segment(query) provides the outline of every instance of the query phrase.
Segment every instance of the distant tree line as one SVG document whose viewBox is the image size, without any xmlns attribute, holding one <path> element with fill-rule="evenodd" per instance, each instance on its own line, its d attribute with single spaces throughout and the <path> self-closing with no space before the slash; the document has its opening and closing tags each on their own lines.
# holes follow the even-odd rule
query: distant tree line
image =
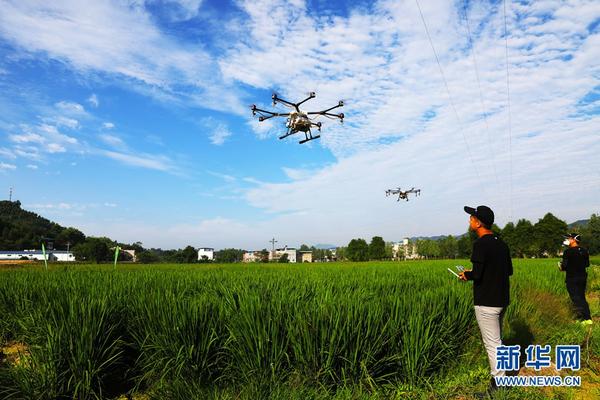
<svg viewBox="0 0 600 400">
<path fill-rule="evenodd" d="M 581 234 L 581 245 L 589 250 L 591 254 L 600 254 L 600 216 L 593 214 L 586 224 L 575 225 L 569 228 L 566 222 L 556 217 L 552 213 L 548 213 L 534 224 L 526 219 L 519 219 L 516 224 L 509 222 L 502 228 L 494 224 L 492 230 L 501 237 L 509 246 L 512 257 L 551 257 L 559 255 L 563 248 L 562 243 L 567 232 L 576 232 Z M 471 254 L 472 244 L 477 238 L 476 234 L 470 230 L 458 237 L 449 235 L 436 239 L 416 239 L 416 251 L 422 258 L 469 258 Z M 352 261 L 363 261 L 388 259 L 392 258 L 391 243 L 385 243 L 381 237 L 375 236 L 369 244 L 363 239 L 352 239 L 346 247 L 338 247 L 337 252 L 337 258 Z"/>
<path fill-rule="evenodd" d="M 117 242 L 105 237 L 88 237 L 76 228 L 70 227 L 63 227 L 30 211 L 23 210 L 19 201 L 0 201 L 0 250 L 19 250 L 40 249 L 42 240 L 51 239 L 54 249 L 61 250 L 71 249 L 77 260 L 92 262 L 103 262 L 112 261 L 115 247 L 135 250 L 138 261 L 145 263 L 181 263 L 210 262 L 206 259 L 198 260 L 197 250 L 193 246 L 189 245 L 182 249 L 163 250 L 159 248 L 145 249 L 140 241 L 130 244 Z M 586 223 L 570 226 L 550 213 L 548 213 L 534 224 L 526 219 L 519 219 L 516 224 L 511 222 L 501 228 L 495 225 L 491 228 L 509 245 L 513 257 L 537 257 L 556 256 L 562 249 L 563 235 L 569 232 L 578 232 L 582 236 L 581 244 L 589 250 L 591 254 L 600 254 L 600 216 L 593 214 Z M 299 251 L 312 251 L 313 261 L 326 261 L 341 260 L 360 261 L 393 259 L 393 244 L 385 242 L 381 236 L 374 236 L 369 243 L 359 238 L 351 240 L 347 246 L 336 248 L 335 253 L 329 249 L 320 249 L 303 244 Z M 426 258 L 468 258 L 476 235 L 470 231 L 460 236 L 445 236 L 439 239 L 416 239 L 416 250 L 419 255 Z M 227 248 L 215 252 L 214 261 L 218 263 L 230 263 L 241 262 L 245 251 L 241 249 Z M 269 252 L 264 248 L 256 258 L 258 262 L 269 262 Z M 130 260 L 125 253 L 121 251 L 119 259 L 123 261 Z M 285 256 L 278 260 L 284 262 L 289 261 Z"/>
<path fill-rule="evenodd" d="M 384 241 L 382 237 L 376 236 L 371 239 L 370 243 L 367 243 L 365 239 L 360 238 L 351 240 L 346 247 L 341 247 L 337 249 L 336 254 L 338 259 L 346 259 L 350 261 L 358 261 L 379 260 L 390 259 L 393 257 L 392 250 L 392 244 Z"/>
</svg>

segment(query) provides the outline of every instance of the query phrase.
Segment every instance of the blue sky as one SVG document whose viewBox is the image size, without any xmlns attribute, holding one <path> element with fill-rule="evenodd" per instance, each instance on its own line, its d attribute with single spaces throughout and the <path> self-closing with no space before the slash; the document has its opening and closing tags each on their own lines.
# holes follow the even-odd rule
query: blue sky
<svg viewBox="0 0 600 400">
<path fill-rule="evenodd" d="M 209 0 L 58 2 L 0 0 L 0 188 L 14 187 L 15 196 L 27 208 L 65 225 L 78 227 L 86 233 L 163 248 L 195 246 L 263 248 L 274 235 L 282 244 L 319 243 L 345 244 L 352 238 L 379 235 L 390 241 L 407 236 L 461 233 L 467 224 L 461 206 L 487 204 L 495 208 L 499 224 L 520 218 L 538 219 L 548 210 L 570 222 L 600 211 L 600 142 L 599 123 L 600 51 L 600 6 L 596 1 L 558 2 L 506 2 L 506 36 L 502 1 L 467 2 L 421 1 L 334 2 L 293 0 L 225 1 Z M 308 91 L 316 91 L 315 109 L 345 100 L 346 124 L 325 120 L 321 139 L 301 146 L 293 137 L 281 142 L 276 136 L 283 131 L 283 120 L 260 123 L 251 117 L 249 104 L 268 106 L 273 89 L 288 99 L 302 99 Z M 405 204 L 384 196 L 385 188 L 420 187 L 423 195 Z"/>
</svg>

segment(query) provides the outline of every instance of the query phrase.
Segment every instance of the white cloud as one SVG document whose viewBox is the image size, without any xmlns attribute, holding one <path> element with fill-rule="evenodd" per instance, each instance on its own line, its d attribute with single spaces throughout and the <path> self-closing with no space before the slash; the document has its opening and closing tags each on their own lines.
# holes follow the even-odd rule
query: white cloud
<svg viewBox="0 0 600 400">
<path fill-rule="evenodd" d="M 68 115 L 79 115 L 79 116 L 87 114 L 84 108 L 81 104 L 74 102 L 65 101 L 61 101 L 57 103 L 56 102 L 55 106 L 57 109 L 63 112 Z"/>
<path fill-rule="evenodd" d="M 66 127 L 70 129 L 76 129 L 80 127 L 80 125 L 79 121 L 73 118 L 70 118 L 62 116 L 57 116 L 57 117 L 45 119 L 47 122 L 56 124 L 57 127 Z"/>
<path fill-rule="evenodd" d="M 12 160 L 16 159 L 16 156 L 13 151 L 7 148 L 0 148 L 0 156 L 1 156 L 8 159 L 12 159 Z"/>
<path fill-rule="evenodd" d="M 26 145 L 15 145 L 12 150 L 16 156 L 28 159 L 35 161 L 39 161 L 42 159 L 42 155 L 38 146 Z"/>
<path fill-rule="evenodd" d="M 298 181 L 312 177 L 316 173 L 318 173 L 318 169 L 300 168 L 295 168 L 283 167 L 282 169 L 285 175 L 291 180 Z"/>
<path fill-rule="evenodd" d="M 50 58 L 62 61 L 83 74 L 94 73 L 105 73 L 134 89 L 166 101 L 226 111 L 232 111 L 241 114 L 245 111 L 244 104 L 214 77 L 219 77 L 219 70 L 212 58 L 200 45 L 180 44 L 168 35 L 164 35 L 154 23 L 152 17 L 141 2 L 118 2 L 98 1 L 84 4 L 79 1 L 48 2 L 37 0 L 24 0 L 17 2 L 4 2 L 0 16 L 0 36 L 27 52 L 43 54 Z M 200 6 L 200 1 L 173 1 L 183 18 L 192 17 Z"/>
<path fill-rule="evenodd" d="M 103 206 L 102 204 L 96 203 L 82 203 L 62 201 L 57 202 L 25 204 L 24 208 L 33 210 L 45 215 L 52 215 L 54 220 L 59 220 L 62 224 L 65 218 L 76 217 L 80 221 L 79 217 L 84 217 L 91 211 Z M 69 225 L 78 225 L 78 223 L 66 223 Z"/>
<path fill-rule="evenodd" d="M 197 16 L 201 6 L 204 0 L 151 0 L 147 2 L 154 3 L 164 3 L 166 12 L 172 21 L 183 21 L 191 19 Z"/>
<path fill-rule="evenodd" d="M 102 124 L 103 128 L 108 129 L 112 129 L 116 126 L 113 123 L 109 122 L 105 122 Z"/>
<path fill-rule="evenodd" d="M 176 168 L 168 157 L 140 153 L 132 154 L 120 152 L 104 150 L 99 150 L 97 153 L 120 162 L 127 165 L 162 171 L 167 172 L 175 172 Z"/>
<path fill-rule="evenodd" d="M 113 150 L 109 150 L 97 148 L 90 149 L 91 153 L 110 158 L 126 165 L 167 172 L 174 174 L 181 174 L 180 170 L 169 157 L 161 154 L 151 154 L 134 151 L 120 138 L 114 135 L 104 134 L 100 134 L 99 139 L 113 148 Z"/>
<path fill-rule="evenodd" d="M 94 92 L 87 100 L 92 106 L 93 107 L 97 108 L 99 105 L 99 100 L 96 94 Z"/>
<path fill-rule="evenodd" d="M 142 239 L 145 247 L 177 248 L 190 244 L 196 247 L 202 246 L 219 248 L 228 247 L 245 248 L 249 240 L 255 236 L 256 232 L 254 227 L 232 219 L 220 217 L 216 217 L 205 220 L 201 220 L 195 223 L 163 226 L 142 221 L 136 224 L 113 222 L 105 222 L 101 223 L 93 222 L 84 223 L 80 226 L 88 235 L 104 235 L 109 231 L 112 238 L 125 242 L 133 242 Z M 266 236 L 262 248 L 267 247 L 267 241 L 270 236 Z M 259 238 L 255 244 L 260 245 Z"/>
<path fill-rule="evenodd" d="M 125 148 L 127 147 L 125 143 L 124 143 L 122 139 L 114 135 L 104 134 L 100 134 L 99 137 L 103 142 L 113 147 L 118 148 Z"/>
<path fill-rule="evenodd" d="M 208 137 L 212 144 L 220 146 L 224 144 L 227 139 L 233 134 L 229 129 L 226 123 L 217 119 L 213 117 L 204 117 L 194 122 L 205 130 L 209 131 Z"/>
<path fill-rule="evenodd" d="M 62 202 L 58 202 L 60 203 L 45 203 L 31 204 L 26 206 L 29 207 L 36 209 L 53 209 L 66 210 L 70 210 L 77 207 L 81 207 L 79 205 L 70 203 Z"/>
<path fill-rule="evenodd" d="M 61 133 L 57 126 L 44 123 L 36 125 L 31 125 L 23 124 L 19 127 L 21 132 L 8 135 L 9 140 L 15 144 L 13 151 L 15 155 L 33 159 L 39 159 L 43 153 L 47 153 L 51 154 L 58 153 L 64 153 L 69 149 L 75 151 L 80 150 L 82 145 L 77 139 L 68 135 Z"/>
<path fill-rule="evenodd" d="M 119 137 L 113 134 L 103 133 L 95 136 L 92 144 L 61 132 L 62 128 L 68 129 L 81 127 L 75 119 L 70 125 L 68 118 L 61 115 L 78 115 L 93 118 L 80 104 L 66 101 L 62 101 L 55 104 L 53 110 L 59 110 L 60 114 L 52 113 L 48 116 L 39 117 L 43 122 L 36 125 L 22 124 L 16 128 L 12 128 L 12 132 L 7 135 L 9 141 L 13 144 L 11 148 L 0 148 L 0 154 L 6 158 L 13 159 L 20 157 L 29 159 L 38 162 L 43 162 L 47 155 L 61 153 L 72 153 L 82 155 L 101 155 L 124 164 L 172 173 L 180 175 L 180 171 L 169 157 L 159 154 L 140 153 L 132 149 Z M 106 150 L 99 147 L 97 141 L 110 146 L 113 150 Z M 106 122 L 102 125 L 107 129 L 115 127 L 111 122 Z M 71 166 L 76 166 L 76 162 L 71 162 Z"/>
<path fill-rule="evenodd" d="M 9 139 L 14 142 L 17 143 L 43 143 L 44 139 L 41 135 L 34 133 L 28 132 L 30 133 L 17 134 L 13 134 L 9 135 Z"/>
<path fill-rule="evenodd" d="M 33 170 L 37 170 L 38 168 L 38 166 L 33 164 L 30 164 L 26 165 L 26 167 Z"/>
<path fill-rule="evenodd" d="M 66 148 L 61 145 L 57 143 L 49 143 L 46 147 L 47 151 L 52 154 L 55 153 L 62 153 L 66 152 Z"/>
<path fill-rule="evenodd" d="M 232 134 L 225 124 L 219 124 L 213 128 L 209 136 L 211 143 L 215 145 L 223 145 L 225 142 Z"/>
<path fill-rule="evenodd" d="M 237 180 L 234 176 L 217 172 L 211 171 L 205 171 L 209 174 L 219 178 L 227 182 L 234 182 Z"/>
<path fill-rule="evenodd" d="M 2 162 L 0 162 L 0 170 L 14 170 L 16 169 L 16 165 Z"/>
</svg>

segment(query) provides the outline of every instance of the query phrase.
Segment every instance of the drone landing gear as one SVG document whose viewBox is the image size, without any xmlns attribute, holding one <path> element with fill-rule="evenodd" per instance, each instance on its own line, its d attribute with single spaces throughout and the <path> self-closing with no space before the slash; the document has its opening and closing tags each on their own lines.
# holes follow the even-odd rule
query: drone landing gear
<svg viewBox="0 0 600 400">
<path fill-rule="evenodd" d="M 314 136 L 306 134 L 306 139 L 299 141 L 299 144 L 302 144 L 312 140 L 320 138 L 320 135 Z"/>
<path fill-rule="evenodd" d="M 302 144 L 312 140 L 320 138 L 320 135 L 313 136 L 312 133 L 312 132 L 309 128 L 308 131 L 304 132 L 305 134 L 305 139 L 299 141 L 299 144 Z M 320 132 L 320 130 L 321 124 L 320 122 L 316 124 L 315 124 L 318 128 Z"/>
<path fill-rule="evenodd" d="M 288 131 L 287 133 L 279 137 L 280 140 L 285 138 L 293 134 L 291 131 Z"/>
</svg>

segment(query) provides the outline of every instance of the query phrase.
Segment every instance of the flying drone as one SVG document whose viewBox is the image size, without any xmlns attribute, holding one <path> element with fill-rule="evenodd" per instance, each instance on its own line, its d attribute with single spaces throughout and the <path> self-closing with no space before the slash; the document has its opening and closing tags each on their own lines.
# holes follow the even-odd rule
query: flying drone
<svg viewBox="0 0 600 400">
<path fill-rule="evenodd" d="M 409 201 L 408 195 L 411 193 L 415 193 L 415 196 L 419 196 L 421 191 L 420 189 L 415 189 L 414 187 L 409 190 L 403 191 L 402 192 L 401 188 L 393 189 L 386 190 L 386 196 L 394 195 L 398 195 L 398 202 L 402 199 Z"/>
<path fill-rule="evenodd" d="M 334 114 L 331 111 L 344 105 L 344 101 L 340 101 L 337 105 L 321 111 L 307 112 L 301 110 L 299 106 L 316 96 L 315 92 L 310 92 L 307 98 L 297 103 L 293 103 L 283 99 L 274 94 L 272 96 L 273 106 L 280 103 L 293 110 L 287 113 L 280 113 L 261 109 L 254 105 L 251 106 L 253 116 L 259 115 L 258 120 L 261 122 L 274 117 L 287 117 L 286 124 L 287 132 L 278 139 L 282 139 L 302 131 L 305 135 L 305 139 L 303 139 L 298 143 L 302 144 L 314 139 L 320 138 L 320 135 L 313 136 L 310 128 L 315 127 L 321 132 L 321 122 L 313 122 L 314 119 L 320 116 L 324 116 L 331 119 L 339 119 L 342 123 L 344 118 L 344 113 Z"/>
</svg>

